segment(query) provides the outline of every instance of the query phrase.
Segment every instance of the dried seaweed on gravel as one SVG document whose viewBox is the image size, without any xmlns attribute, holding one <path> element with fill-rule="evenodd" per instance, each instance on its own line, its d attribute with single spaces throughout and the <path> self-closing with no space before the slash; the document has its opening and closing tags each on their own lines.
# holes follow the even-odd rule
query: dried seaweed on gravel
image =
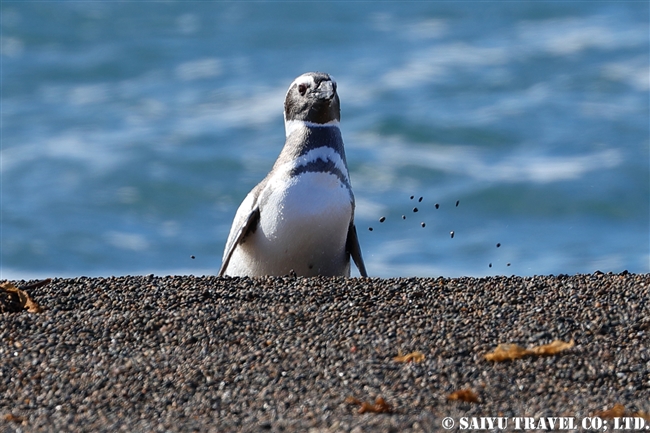
<svg viewBox="0 0 650 433">
<path fill-rule="evenodd" d="M 478 403 L 478 395 L 470 389 L 464 389 L 453 392 L 447 396 L 447 400 L 454 401 L 458 401 Z"/>
<path fill-rule="evenodd" d="M 15 415 L 11 413 L 9 413 L 4 415 L 4 420 L 8 422 L 12 422 L 20 424 L 24 424 L 25 422 L 25 418 L 20 416 Z"/>
<path fill-rule="evenodd" d="M 417 363 L 422 362 L 425 358 L 425 356 L 422 352 L 416 351 L 403 355 L 402 354 L 401 350 L 398 350 L 398 355 L 392 359 L 396 362 L 404 363 L 413 362 Z"/>
<path fill-rule="evenodd" d="M 528 356 L 547 356 L 554 355 L 572 347 L 576 344 L 573 338 L 569 343 L 560 340 L 556 340 L 549 344 L 533 347 L 529 349 L 524 348 L 515 344 L 499 344 L 494 351 L 485 355 L 485 359 L 489 361 L 501 362 L 502 361 L 518 359 Z"/>
<path fill-rule="evenodd" d="M 599 411 L 594 414 L 594 416 L 611 419 L 615 418 L 630 417 L 638 417 L 643 418 L 650 423 L 650 414 L 642 411 L 635 412 L 631 412 L 627 411 L 623 405 L 617 402 L 614 406 L 609 409 L 603 411 Z"/>
<path fill-rule="evenodd" d="M 601 418 L 617 418 L 624 417 L 626 412 L 625 408 L 622 404 L 618 403 L 611 408 L 603 411 L 598 412 L 593 416 L 597 416 Z"/>
<path fill-rule="evenodd" d="M 346 398 L 346 403 L 360 406 L 358 413 L 361 414 L 368 412 L 375 413 L 391 413 L 392 409 L 385 401 L 380 395 L 375 399 L 375 403 L 363 402 L 358 399 L 351 396 Z"/>
<path fill-rule="evenodd" d="M 9 312 L 20 312 L 24 310 L 33 313 L 39 313 L 43 311 L 42 309 L 23 289 L 28 289 L 38 287 L 49 283 L 52 280 L 48 279 L 31 285 L 26 286 L 21 289 L 16 287 L 11 283 L 7 282 L 0 284 L 0 313 Z"/>
</svg>

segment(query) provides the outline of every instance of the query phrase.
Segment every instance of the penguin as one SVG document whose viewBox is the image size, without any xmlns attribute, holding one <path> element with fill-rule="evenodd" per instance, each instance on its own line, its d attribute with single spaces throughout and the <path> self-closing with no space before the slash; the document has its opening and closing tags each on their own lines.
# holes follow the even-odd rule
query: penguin
<svg viewBox="0 0 650 433">
<path fill-rule="evenodd" d="M 284 103 L 285 145 L 268 175 L 250 191 L 237 210 L 225 247 L 219 276 L 280 276 L 294 274 L 300 276 L 350 276 L 350 256 L 363 277 L 367 276 L 354 220 L 355 201 L 350 181 L 340 126 L 340 103 L 335 79 L 327 73 L 310 72 L 297 77 L 289 86 Z"/>
</svg>

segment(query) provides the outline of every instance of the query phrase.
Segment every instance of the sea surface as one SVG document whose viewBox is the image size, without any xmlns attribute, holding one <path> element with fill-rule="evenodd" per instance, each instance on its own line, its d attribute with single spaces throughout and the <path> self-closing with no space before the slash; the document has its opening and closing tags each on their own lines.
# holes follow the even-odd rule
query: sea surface
<svg viewBox="0 0 650 433">
<path fill-rule="evenodd" d="M 369 274 L 379 277 L 525 275 L 601 272 L 650 272 L 649 2 L 122 2 L 1 2 L 1 23 L 0 278 L 145 274 L 216 274 L 235 210 L 251 188 L 267 174 L 284 143 L 283 99 L 292 79 L 306 71 L 326 71 L 337 79 L 342 108 L 341 124 L 356 201 L 356 223 Z"/>
</svg>

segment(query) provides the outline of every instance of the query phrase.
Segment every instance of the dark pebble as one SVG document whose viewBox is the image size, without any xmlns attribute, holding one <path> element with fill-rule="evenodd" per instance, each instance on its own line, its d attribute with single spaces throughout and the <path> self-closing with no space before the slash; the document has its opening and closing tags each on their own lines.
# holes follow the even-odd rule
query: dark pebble
<svg viewBox="0 0 650 433">
<path fill-rule="evenodd" d="M 411 194 L 410 199 L 413 200 L 414 198 L 413 194 L 412 196 Z"/>
<path fill-rule="evenodd" d="M 497 243 L 496 246 L 498 248 L 502 245 L 499 243 Z"/>
<path fill-rule="evenodd" d="M 492 267 L 492 263 L 489 263 L 489 267 L 491 268 Z"/>
<path fill-rule="evenodd" d="M 387 219 L 383 216 L 381 218 L 380 216 L 379 222 L 382 223 Z"/>
<path fill-rule="evenodd" d="M 426 226 L 425 222 L 421 222 L 421 227 L 425 228 L 424 227 Z"/>
<path fill-rule="evenodd" d="M 369 227 L 368 229 L 369 231 L 373 231 L 373 227 Z"/>
<path fill-rule="evenodd" d="M 402 215 L 402 219 L 405 220 L 406 218 L 406 216 L 404 215 Z"/>
<path fill-rule="evenodd" d="M 457 200 L 455 206 L 458 207 L 459 205 L 459 200 Z"/>
<path fill-rule="evenodd" d="M 192 258 L 190 259 L 195 259 L 195 256 L 193 255 L 189 256 Z"/>
<path fill-rule="evenodd" d="M 419 209 L 416 207 L 414 207 L 413 210 L 414 213 L 418 212 Z"/>
<path fill-rule="evenodd" d="M 422 202 L 423 198 L 424 197 L 420 197 L 418 201 L 418 202 Z"/>
<path fill-rule="evenodd" d="M 46 310 L 38 315 L 26 312 L 0 314 L 0 430 L 10 432 L 204 431 L 209 432 L 426 432 L 441 431 L 442 418 L 494 416 L 574 416 L 578 422 L 620 402 L 630 414 L 650 411 L 650 303 L 648 297 L 650 275 L 626 274 L 462 278 L 335 278 L 269 277 L 259 278 L 168 276 L 55 279 L 48 285 L 30 289 L 28 294 Z M 556 339 L 575 342 L 576 346 L 556 356 L 532 357 L 501 363 L 488 362 L 483 357 L 501 343 L 515 343 L 525 347 L 550 343 Z M 359 405 L 345 403 L 348 396 L 372 403 L 380 395 L 393 410 L 387 414 L 358 413 Z M 447 401 L 450 392 L 469 388 L 479 395 L 480 404 Z M 426 356 L 421 363 L 396 363 L 393 358 L 417 350 Z M 28 281 L 13 281 L 17 287 L 30 286 Z"/>
<path fill-rule="evenodd" d="M 437 202 L 435 205 L 436 210 L 437 209 L 439 209 L 439 205 Z"/>
<path fill-rule="evenodd" d="M 451 238 L 453 239 L 455 234 L 454 230 L 453 232 L 452 230 L 450 233 Z"/>
</svg>

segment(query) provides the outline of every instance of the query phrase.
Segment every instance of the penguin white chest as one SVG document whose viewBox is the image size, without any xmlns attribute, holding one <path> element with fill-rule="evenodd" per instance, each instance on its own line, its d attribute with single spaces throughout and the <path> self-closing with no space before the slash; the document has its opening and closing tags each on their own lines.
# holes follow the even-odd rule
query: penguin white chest
<svg viewBox="0 0 650 433">
<path fill-rule="evenodd" d="M 240 263 L 245 263 L 258 275 L 286 275 L 292 270 L 301 275 L 349 275 L 349 259 L 346 247 L 348 229 L 352 219 L 352 198 L 348 187 L 334 174 L 327 172 L 304 172 L 296 176 L 278 178 L 269 182 L 266 196 L 258 227 L 240 247 L 240 254 L 247 256 Z"/>
<path fill-rule="evenodd" d="M 303 238 L 306 242 L 310 239 L 319 240 L 320 237 L 339 237 L 345 241 L 352 214 L 352 204 L 349 190 L 336 175 L 328 172 L 304 172 L 297 176 L 287 179 L 279 180 L 272 188 L 273 192 L 269 195 L 267 206 L 271 210 L 269 219 L 262 217 L 260 225 L 265 233 L 271 238 L 285 239 L 290 238 L 298 239 Z"/>
</svg>

